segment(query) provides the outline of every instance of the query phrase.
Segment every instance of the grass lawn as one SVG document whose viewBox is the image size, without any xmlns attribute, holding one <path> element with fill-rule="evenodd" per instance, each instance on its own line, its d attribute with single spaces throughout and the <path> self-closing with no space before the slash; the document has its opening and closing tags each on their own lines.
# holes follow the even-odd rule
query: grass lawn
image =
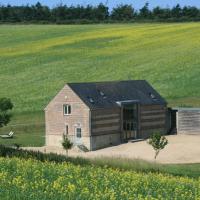
<svg viewBox="0 0 200 200">
<path fill-rule="evenodd" d="M 15 138 L 12 140 L 0 140 L 0 143 L 10 144 L 16 142 L 28 146 L 35 146 L 44 144 L 44 128 L 43 109 L 52 98 L 63 86 L 67 82 L 94 81 L 133 79 L 145 79 L 151 83 L 168 101 L 170 106 L 188 106 L 195 107 L 200 106 L 200 94 L 199 90 L 200 80 L 199 76 L 200 72 L 200 61 L 199 57 L 200 53 L 200 23 L 163 23 L 159 24 L 132 24 L 78 25 L 0 25 L 0 97 L 7 97 L 11 98 L 15 105 L 14 112 L 14 118 L 9 127 L 0 129 L 0 133 L 4 133 L 12 129 L 15 133 Z"/>
<path fill-rule="evenodd" d="M 34 112 L 32 113 L 28 113 L 14 114 L 12 119 L 8 126 L 4 127 L 0 129 L 0 134 L 7 134 L 11 131 L 15 132 L 14 133 L 14 137 L 10 139 L 4 139 L 0 138 L 0 144 L 3 144 L 7 146 L 13 146 L 13 144 L 19 144 L 22 146 L 43 146 L 45 142 L 45 129 L 43 113 L 41 112 Z"/>
<path fill-rule="evenodd" d="M 109 158 L 104 157 L 100 158 L 91 159 L 91 163 L 95 165 L 103 167 L 105 166 L 110 167 L 114 169 L 117 169 L 130 171 L 143 172 L 147 173 L 148 172 L 158 172 L 166 174 L 170 174 L 176 176 L 183 176 L 195 178 L 199 178 L 200 176 L 200 163 L 190 164 L 162 164 L 144 161 L 144 160 L 135 159 L 117 158 L 119 159 L 113 158 Z"/>
<path fill-rule="evenodd" d="M 16 112 L 29 111 L 33 112 L 43 110 L 48 102 L 63 86 L 67 82 L 94 81 L 132 79 L 146 79 L 168 100 L 171 105 L 182 106 L 200 106 L 200 94 L 199 89 L 200 81 L 199 77 L 200 71 L 200 61 L 199 57 L 200 53 L 200 23 L 167 23 L 165 24 L 122 24 L 90 25 L 0 25 L 0 32 L 0 96 L 10 97 L 14 103 Z"/>
</svg>

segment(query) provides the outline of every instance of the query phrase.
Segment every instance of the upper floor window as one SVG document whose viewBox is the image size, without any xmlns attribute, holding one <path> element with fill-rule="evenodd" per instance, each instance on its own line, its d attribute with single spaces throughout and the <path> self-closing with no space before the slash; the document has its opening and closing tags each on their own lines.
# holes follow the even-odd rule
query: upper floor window
<svg viewBox="0 0 200 200">
<path fill-rule="evenodd" d="M 64 105 L 63 106 L 63 111 L 64 115 L 68 115 L 71 114 L 71 105 L 66 104 Z"/>
</svg>

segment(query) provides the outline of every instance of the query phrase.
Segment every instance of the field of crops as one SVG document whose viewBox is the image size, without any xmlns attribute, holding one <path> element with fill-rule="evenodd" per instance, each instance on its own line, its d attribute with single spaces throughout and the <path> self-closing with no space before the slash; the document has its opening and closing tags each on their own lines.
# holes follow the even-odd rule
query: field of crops
<svg viewBox="0 0 200 200">
<path fill-rule="evenodd" d="M 146 79 L 173 105 L 181 105 L 196 106 L 200 105 L 200 94 L 199 89 L 200 81 L 199 77 L 200 71 L 200 61 L 199 57 L 200 53 L 200 23 L 185 23 L 177 24 L 134 24 L 80 25 L 0 25 L 0 97 L 4 96 L 9 97 L 14 101 L 16 112 L 29 111 L 41 111 L 52 97 L 61 89 L 66 82 L 91 81 L 131 79 Z"/>
<path fill-rule="evenodd" d="M 82 199 L 92 200 L 97 199 L 139 199 L 143 200 L 146 199 L 171 199 L 191 200 L 200 198 L 200 179 L 195 179 L 171 176 L 153 173 L 138 173 L 126 171 L 120 171 L 116 169 L 102 168 L 95 166 L 77 166 L 67 163 L 58 164 L 47 162 L 42 162 L 30 159 L 26 160 L 15 158 L 0 158 L 0 199 L 4 200 L 4 199 L 8 200 L 12 199 L 19 200 L 27 199 L 31 200 L 46 199 Z"/>
<path fill-rule="evenodd" d="M 9 144 L 18 143 L 24 146 L 40 146 L 44 145 L 44 118 L 43 109 L 52 98 L 63 86 L 67 82 L 92 81 L 118 80 L 129 79 L 146 79 L 164 96 L 171 106 L 191 106 L 195 107 L 200 106 L 200 94 L 199 90 L 200 80 L 200 61 L 199 57 L 200 53 L 200 23 L 177 23 L 169 24 L 123 24 L 77 25 L 0 25 L 0 97 L 10 97 L 15 105 L 14 112 L 14 117 L 11 121 L 10 126 L 0 129 L 0 134 L 5 134 L 12 130 L 14 131 L 16 137 L 12 140 L 0 140 L 0 143 L 4 143 Z"/>
</svg>

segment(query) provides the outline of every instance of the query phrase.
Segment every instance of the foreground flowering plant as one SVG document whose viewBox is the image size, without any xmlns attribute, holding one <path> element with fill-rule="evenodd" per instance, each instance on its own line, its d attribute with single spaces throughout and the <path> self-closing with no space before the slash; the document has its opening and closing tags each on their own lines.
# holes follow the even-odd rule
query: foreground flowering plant
<svg viewBox="0 0 200 200">
<path fill-rule="evenodd" d="M 34 200 L 43 199 L 41 200 L 50 199 L 85 199 L 89 200 L 102 199 L 148 199 L 182 199 L 180 200 L 189 199 L 200 199 L 200 179 L 196 179 L 180 177 L 176 177 L 155 173 L 139 173 L 127 171 L 122 171 L 115 169 L 111 169 L 106 167 L 102 168 L 94 166 L 78 166 L 68 163 L 56 164 L 52 162 L 42 162 L 31 159 L 27 160 L 15 158 L 0 158 L 0 199 L 25 199 Z"/>
</svg>

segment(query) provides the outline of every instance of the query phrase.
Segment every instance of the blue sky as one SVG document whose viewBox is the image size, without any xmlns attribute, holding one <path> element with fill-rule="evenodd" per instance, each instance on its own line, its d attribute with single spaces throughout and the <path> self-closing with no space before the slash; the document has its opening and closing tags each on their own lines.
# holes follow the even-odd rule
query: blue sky
<svg viewBox="0 0 200 200">
<path fill-rule="evenodd" d="M 105 4 L 107 1 L 107 5 L 111 8 L 121 3 L 126 4 L 131 4 L 136 8 L 138 9 L 142 7 L 147 0 L 39 0 L 39 1 L 43 4 L 47 5 L 51 7 L 55 6 L 60 3 L 62 2 L 64 4 L 71 5 L 71 4 L 75 5 L 78 4 L 85 5 L 90 4 L 95 5 L 101 2 Z M 158 5 L 162 7 L 171 7 L 177 4 L 178 3 L 183 6 L 185 5 L 196 6 L 200 8 L 200 0 L 151 0 L 147 1 L 149 2 L 151 8 L 154 7 Z M 38 0 L 4 0 L 0 0 L 0 4 L 8 4 L 8 3 L 12 5 L 33 4 L 35 4 Z"/>
</svg>

